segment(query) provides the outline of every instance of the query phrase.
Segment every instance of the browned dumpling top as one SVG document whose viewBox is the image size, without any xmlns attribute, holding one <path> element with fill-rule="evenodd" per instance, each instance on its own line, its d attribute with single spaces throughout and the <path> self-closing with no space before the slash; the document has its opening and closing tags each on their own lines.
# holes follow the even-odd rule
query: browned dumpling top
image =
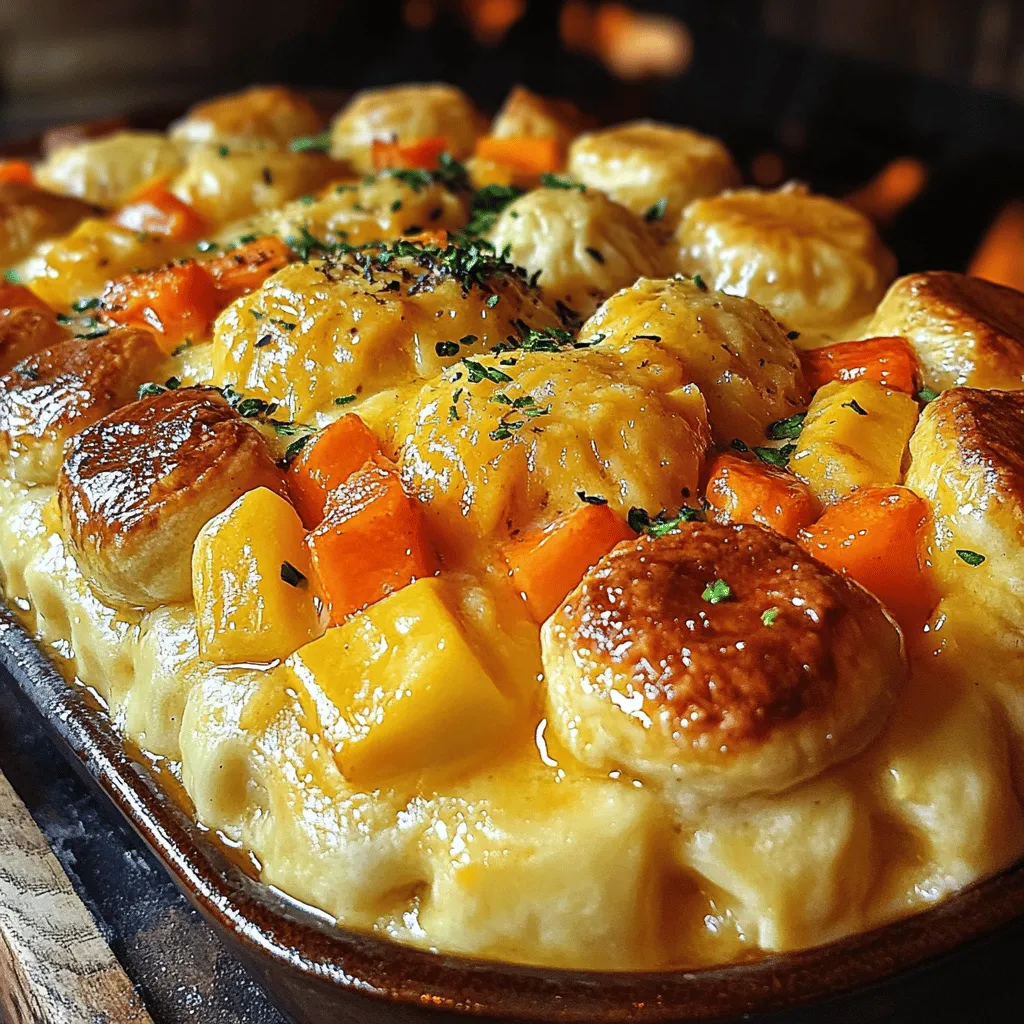
<svg viewBox="0 0 1024 1024">
<path fill-rule="evenodd" d="M 280 492 L 283 488 L 282 476 L 261 433 L 237 414 L 218 391 L 199 387 L 169 391 L 134 402 L 75 436 L 66 449 L 58 483 L 58 496 L 65 538 L 94 585 L 114 599 L 133 605 L 147 606 L 185 601 L 191 596 L 191 547 L 201 527 L 243 493 L 261 486 Z"/>
</svg>

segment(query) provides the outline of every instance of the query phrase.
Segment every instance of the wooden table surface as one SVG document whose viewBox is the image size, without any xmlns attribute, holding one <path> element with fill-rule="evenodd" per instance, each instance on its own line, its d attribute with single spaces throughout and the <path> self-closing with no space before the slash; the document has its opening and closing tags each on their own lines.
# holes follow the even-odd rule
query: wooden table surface
<svg viewBox="0 0 1024 1024">
<path fill-rule="evenodd" d="M 231 956 L 112 807 L 77 776 L 45 732 L 37 716 L 0 672 L 0 768 L 35 822 L 145 1007 L 135 1004 L 130 989 L 123 988 L 124 1012 L 120 1017 L 92 1016 L 87 1024 L 233 1024 L 286 1024 L 260 987 Z M 946 979 L 940 990 L 919 1005 L 893 1005 L 870 1016 L 870 1024 L 1008 1024 L 1024 1023 L 1024 930 L 1019 939 L 1001 945 L 980 965 Z M 46 943 L 64 941 L 47 926 L 37 935 L 22 936 L 31 956 L 53 965 L 53 948 Z M 79 1017 L 50 1017 L 31 1012 L 5 1021 L 0 997 L 0 1024 L 77 1024 Z M 48 857 L 35 835 L 15 839 L 17 856 Z M 95 962 L 99 956 L 87 935 L 64 936 L 75 943 L 76 951 Z M 827 1009 L 799 1014 L 800 1023 L 827 1024 L 832 1018 Z M 45 879 L 35 897 L 44 901 L 52 898 L 55 919 L 64 897 L 53 896 Z M 7 863 L 0 835 L 0 900 Z M 121 980 L 106 978 L 101 982 L 117 993 Z M 0 954 L 3 950 L 3 916 L 0 912 Z M 4 962 L 0 955 L 0 986 L 4 976 Z"/>
</svg>

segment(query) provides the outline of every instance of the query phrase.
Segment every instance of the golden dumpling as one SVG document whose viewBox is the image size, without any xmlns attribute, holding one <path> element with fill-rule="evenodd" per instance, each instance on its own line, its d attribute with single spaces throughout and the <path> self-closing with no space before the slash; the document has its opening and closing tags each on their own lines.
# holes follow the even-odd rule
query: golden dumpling
<svg viewBox="0 0 1024 1024">
<path fill-rule="evenodd" d="M 182 167 L 183 159 L 177 146 L 164 135 L 156 133 L 123 131 L 108 136 L 60 147 L 35 168 L 36 181 L 45 188 L 108 208 L 116 208 L 142 183 L 158 175 L 172 175 Z"/>
<path fill-rule="evenodd" d="M 678 228 L 680 270 L 692 274 L 699 273 L 711 287 L 758 301 L 789 327 L 801 330 L 837 332 L 873 311 L 895 271 L 895 261 L 866 216 L 836 200 L 811 194 L 803 187 L 789 186 L 776 191 L 744 189 L 697 201 L 688 208 Z"/>
<path fill-rule="evenodd" d="M 511 261 L 533 276 L 549 304 L 561 303 L 582 317 L 588 317 L 606 298 L 642 277 L 659 277 L 669 272 L 671 257 L 652 229 L 639 216 L 595 190 L 541 188 L 531 192 L 506 207 L 489 235 L 499 253 L 508 247 Z"/>
<path fill-rule="evenodd" d="M 579 507 L 579 492 L 602 497 L 624 517 L 631 507 L 678 509 L 687 494 L 696 494 L 698 477 L 709 440 L 704 400 L 653 342 L 620 355 L 609 351 L 512 352 L 502 356 L 486 356 L 448 368 L 438 379 L 427 384 L 402 417 L 396 440 L 401 443 L 400 466 L 406 489 L 420 497 L 438 536 L 454 551 L 482 543 L 484 553 L 492 552 L 493 539 L 552 521 L 558 514 Z"/>
<path fill-rule="evenodd" d="M 396 139 L 403 144 L 431 137 L 445 137 L 449 154 L 458 159 L 464 159 L 472 153 L 475 141 L 484 129 L 483 119 L 467 96 L 455 86 L 435 83 L 393 86 L 359 92 L 336 117 L 331 128 L 331 153 L 335 158 L 348 160 L 361 173 L 373 170 L 372 141 Z"/>
<path fill-rule="evenodd" d="M 1024 659 L 1024 424 L 1024 391 L 1003 392 L 957 387 L 946 391 L 925 407 L 910 442 L 911 460 L 905 483 L 930 501 L 935 522 L 931 562 L 948 610 L 952 602 L 966 630 Z"/>
<path fill-rule="evenodd" d="M 212 222 L 218 224 L 250 215 L 256 211 L 277 208 L 287 201 L 318 190 L 338 175 L 338 166 L 320 153 L 295 153 L 285 150 L 251 150 L 209 146 L 195 148 L 185 166 L 171 184 L 171 190 Z"/>
<path fill-rule="evenodd" d="M 331 245 L 341 242 L 358 245 L 377 240 L 390 240 L 424 231 L 457 230 L 465 224 L 467 217 L 464 201 L 458 194 L 426 175 L 397 175 L 384 172 L 355 183 L 338 183 L 326 189 L 316 198 L 306 197 L 226 228 L 222 233 L 227 241 L 249 233 L 271 233 L 293 242 L 301 252 L 303 243 L 322 242 Z"/>
<path fill-rule="evenodd" d="M 685 380 L 697 384 L 707 401 L 712 432 L 718 444 L 727 444 L 738 437 L 750 446 L 764 444 L 766 425 L 807 407 L 808 394 L 796 352 L 781 325 L 757 303 L 709 289 L 693 281 L 678 277 L 666 280 L 642 279 L 612 297 L 582 326 L 580 338 L 623 353 L 653 341 L 681 363 Z"/>
<path fill-rule="evenodd" d="M 0 183 L 0 266 L 7 266 L 27 256 L 34 246 L 41 242 L 68 232 L 86 217 L 98 211 L 90 205 L 75 198 L 48 192 L 24 182 Z"/>
<path fill-rule="evenodd" d="M 1024 296 L 1019 291 L 953 272 L 939 271 L 907 275 L 893 282 L 866 329 L 866 336 L 904 336 L 914 346 L 923 366 L 926 383 L 937 389 L 963 385 L 983 388 L 1024 389 Z"/>
<path fill-rule="evenodd" d="M 428 250 L 405 243 L 412 255 L 396 256 L 389 250 L 369 250 L 365 253 L 293 264 L 270 277 L 258 290 L 236 301 L 218 317 L 214 329 L 212 365 L 214 379 L 249 395 L 275 402 L 300 422 L 335 409 L 335 399 L 355 395 L 363 399 L 379 391 L 433 375 L 460 356 L 482 352 L 518 336 L 517 321 L 539 327 L 555 327 L 559 321 L 509 265 L 486 259 L 474 270 L 476 285 L 463 287 L 469 279 L 452 270 L 439 250 Z"/>
<path fill-rule="evenodd" d="M 550 721 L 562 742 L 586 764 L 597 771 L 622 771 L 665 788 L 670 799 L 684 807 L 784 790 L 861 751 L 883 727 L 907 674 L 900 632 L 869 593 L 818 562 L 791 541 L 761 527 L 689 523 L 664 536 L 621 543 L 591 570 L 541 629 Z M 762 619 L 769 608 L 777 610 L 770 627 Z"/>
<path fill-rule="evenodd" d="M 720 141 L 686 128 L 650 121 L 636 121 L 582 135 L 571 145 L 568 168 L 571 175 L 588 186 L 600 190 L 641 216 L 647 214 L 673 229 L 688 203 L 697 198 L 714 194 L 739 183 L 739 174 L 728 151 Z"/>
<path fill-rule="evenodd" d="M 256 86 L 240 92 L 222 96 L 196 105 L 181 119 L 171 126 L 169 133 L 171 139 L 184 146 L 217 144 L 235 147 L 286 147 L 293 138 L 317 134 L 324 126 L 324 121 L 308 99 L 293 91 L 279 86 Z"/>
</svg>

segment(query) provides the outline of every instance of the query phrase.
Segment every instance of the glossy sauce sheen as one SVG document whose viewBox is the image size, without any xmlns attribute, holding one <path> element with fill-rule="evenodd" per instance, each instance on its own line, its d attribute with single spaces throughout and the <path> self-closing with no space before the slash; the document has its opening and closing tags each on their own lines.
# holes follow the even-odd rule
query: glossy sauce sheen
<svg viewBox="0 0 1024 1024">
<path fill-rule="evenodd" d="M 541 965 L 609 969 L 710 966 L 818 944 L 906 915 L 1011 864 L 1024 853 L 1024 554 L 1024 334 L 1017 295 L 944 273 L 891 282 L 893 263 L 869 221 L 833 200 L 796 190 L 728 192 L 739 178 L 724 146 L 690 131 L 642 123 L 575 136 L 582 119 L 556 105 L 513 98 L 491 130 L 560 140 L 566 180 L 508 172 L 527 192 L 482 226 L 509 251 L 393 243 L 403 231 L 458 232 L 475 199 L 461 171 L 367 173 L 381 132 L 407 141 L 444 135 L 477 187 L 502 167 L 470 156 L 487 123 L 456 89 L 411 86 L 362 94 L 326 128 L 301 96 L 263 88 L 201 105 L 166 136 L 131 132 L 56 152 L 37 171 L 38 182 L 67 194 L 69 223 L 40 227 L 16 257 L 24 283 L 63 315 L 0 311 L 0 358 L 24 359 L 0 377 L 0 575 L 7 598 L 70 677 L 99 696 L 130 747 L 245 870 L 346 925 L 426 948 Z M 71 300 L 98 295 L 109 278 L 218 254 L 251 235 L 276 234 L 296 258 L 231 303 L 169 355 L 147 330 L 117 329 L 92 337 Z M 812 557 L 813 546 L 733 518 L 744 507 L 802 528 L 866 487 L 911 488 L 928 506 L 903 562 L 937 597 L 924 627 L 903 633 L 871 593 Z M 330 623 L 329 571 L 289 501 L 290 445 L 352 413 L 372 436 L 374 493 L 317 494 L 328 517 L 367 566 L 407 535 L 423 546 L 356 612 Z M 934 402 L 867 380 L 807 383 L 797 349 L 859 336 L 908 339 Z M 211 221 L 205 246 L 132 236 L 104 217 L 157 169 Z M 708 523 L 700 506 L 716 456 L 743 467 L 718 478 Z M 566 594 L 556 603 L 525 599 L 532 571 Z M 566 545 L 564 559 L 529 561 L 537 536 Z M 760 505 L 730 497 L 748 479 L 764 489 Z M 802 504 L 788 519 L 771 499 Z M 36 193 L 15 196 L 22 219 Z"/>
</svg>

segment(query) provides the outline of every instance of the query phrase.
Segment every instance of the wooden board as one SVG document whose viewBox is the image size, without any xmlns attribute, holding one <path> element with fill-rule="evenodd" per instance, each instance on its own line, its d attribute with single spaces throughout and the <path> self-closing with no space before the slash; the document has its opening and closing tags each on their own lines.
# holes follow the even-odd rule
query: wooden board
<svg viewBox="0 0 1024 1024">
<path fill-rule="evenodd" d="M 9 1024 L 153 1024 L 151 1019 L 33 820 L 4 775 L 0 773 L 0 1015 Z"/>
</svg>

